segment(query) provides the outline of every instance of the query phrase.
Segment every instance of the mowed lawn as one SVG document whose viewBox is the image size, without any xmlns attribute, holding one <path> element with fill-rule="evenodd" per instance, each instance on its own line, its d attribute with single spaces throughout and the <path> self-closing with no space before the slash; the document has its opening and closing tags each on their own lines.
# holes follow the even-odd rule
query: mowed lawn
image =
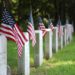
<svg viewBox="0 0 75 75">
<path fill-rule="evenodd" d="M 52 58 L 48 60 L 43 59 L 45 60 L 44 61 L 42 65 L 40 67 L 36 68 L 33 66 L 31 66 L 31 71 L 30 75 L 75 75 L 75 36 L 71 43 L 66 46 L 61 50 L 60 50 L 56 53 L 54 53 Z M 17 65 L 18 61 L 17 63 L 18 59 L 17 54 L 17 49 L 16 44 L 10 41 L 8 43 L 8 63 L 10 66 L 12 70 L 13 74 L 14 75 L 18 74 L 17 73 L 17 67 L 18 63 Z M 34 61 L 33 56 L 34 58 L 34 50 L 31 49 L 31 54 L 30 52 L 31 56 L 31 65 L 32 65 Z"/>
</svg>

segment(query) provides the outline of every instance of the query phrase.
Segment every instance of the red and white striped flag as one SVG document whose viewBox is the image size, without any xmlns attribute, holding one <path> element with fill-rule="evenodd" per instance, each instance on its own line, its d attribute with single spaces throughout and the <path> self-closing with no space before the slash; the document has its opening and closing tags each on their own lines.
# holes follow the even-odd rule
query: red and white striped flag
<svg viewBox="0 0 75 75">
<path fill-rule="evenodd" d="M 2 21 L 0 29 L 0 34 L 5 35 L 7 38 L 12 40 L 15 41 L 18 47 L 18 56 L 21 57 L 22 53 L 22 49 L 24 44 L 25 44 L 26 41 L 29 41 L 27 39 L 21 30 L 18 25 L 15 21 L 13 17 L 11 15 L 6 9 L 5 7 L 3 10 L 2 17 Z"/>
<path fill-rule="evenodd" d="M 38 17 L 38 23 L 39 21 L 38 29 L 41 30 L 42 30 L 43 38 L 47 32 L 45 27 L 42 21 L 41 17 Z"/>
<path fill-rule="evenodd" d="M 36 43 L 36 37 L 34 27 L 32 14 L 32 9 L 30 9 L 30 12 L 28 22 L 28 29 L 27 30 L 29 34 L 29 36 L 32 41 L 32 45 L 33 47 Z"/>
<path fill-rule="evenodd" d="M 62 29 L 60 17 L 59 17 L 57 25 L 58 29 L 58 34 L 59 36 L 63 35 L 63 30 Z"/>
</svg>

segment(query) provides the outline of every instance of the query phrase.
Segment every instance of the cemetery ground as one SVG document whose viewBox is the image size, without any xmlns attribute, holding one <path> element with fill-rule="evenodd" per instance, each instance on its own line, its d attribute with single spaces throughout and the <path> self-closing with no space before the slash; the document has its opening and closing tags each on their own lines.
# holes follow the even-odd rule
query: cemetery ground
<svg viewBox="0 0 75 75">
<path fill-rule="evenodd" d="M 44 59 L 44 60 L 43 64 L 39 67 L 34 67 L 34 50 L 33 49 L 29 50 L 31 51 L 30 54 L 31 60 L 30 58 L 31 62 L 30 61 L 31 65 L 31 71 L 30 75 L 75 75 L 75 37 L 73 37 L 73 39 L 71 43 L 66 46 L 61 50 L 60 51 L 59 49 L 57 53 L 53 53 L 53 54 L 52 58 L 48 60 Z M 10 65 L 12 72 L 13 75 L 17 75 L 18 61 L 17 52 L 17 48 L 15 43 L 10 41 L 8 41 L 8 55 L 7 53 L 8 57 L 8 64 Z"/>
</svg>

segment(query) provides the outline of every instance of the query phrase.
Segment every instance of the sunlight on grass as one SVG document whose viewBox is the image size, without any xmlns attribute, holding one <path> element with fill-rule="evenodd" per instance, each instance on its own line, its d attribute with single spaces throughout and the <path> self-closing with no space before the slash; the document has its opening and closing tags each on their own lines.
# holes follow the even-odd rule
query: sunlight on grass
<svg viewBox="0 0 75 75">
<path fill-rule="evenodd" d="M 50 67 L 54 67 L 64 65 L 75 65 L 75 61 L 58 61 L 60 62 L 52 63 L 47 63 L 48 67 L 50 64 Z"/>
<path fill-rule="evenodd" d="M 34 64 L 34 60 L 31 56 L 30 58 L 30 65 L 33 66 Z"/>
</svg>

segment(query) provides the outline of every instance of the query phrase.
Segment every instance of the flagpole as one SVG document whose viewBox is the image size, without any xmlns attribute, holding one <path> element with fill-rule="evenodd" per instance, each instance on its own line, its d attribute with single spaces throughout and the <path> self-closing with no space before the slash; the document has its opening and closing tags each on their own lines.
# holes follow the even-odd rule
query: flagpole
<svg viewBox="0 0 75 75">
<path fill-rule="evenodd" d="M 31 1 L 30 3 L 30 12 L 31 16 L 32 16 L 32 8 Z M 30 18 L 32 18 L 32 25 L 34 25 L 33 18 L 33 17 Z"/>
<path fill-rule="evenodd" d="M 3 7 L 7 6 L 6 5 L 4 0 L 2 0 Z"/>
<path fill-rule="evenodd" d="M 10 0 L 3 0 L 4 4 L 5 7 L 11 9 L 11 5 Z"/>
<path fill-rule="evenodd" d="M 48 13 L 48 17 L 50 20 L 50 15 Z"/>
</svg>

